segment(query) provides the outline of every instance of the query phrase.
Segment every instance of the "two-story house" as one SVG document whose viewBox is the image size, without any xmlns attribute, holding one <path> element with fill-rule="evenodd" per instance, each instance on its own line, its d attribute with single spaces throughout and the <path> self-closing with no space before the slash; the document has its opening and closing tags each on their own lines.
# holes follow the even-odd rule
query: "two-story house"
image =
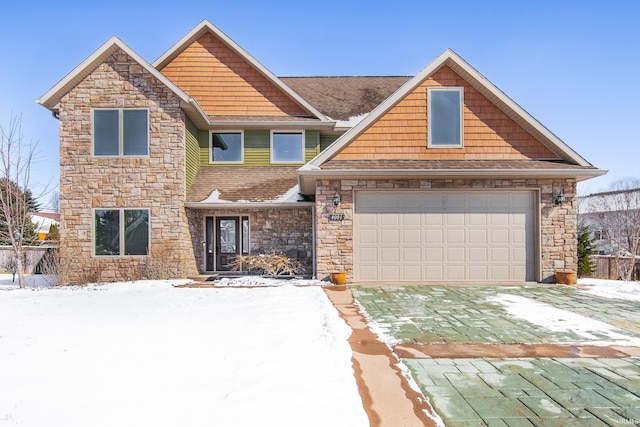
<svg viewBox="0 0 640 427">
<path fill-rule="evenodd" d="M 284 252 L 301 259 L 318 279 L 335 270 L 345 270 L 352 282 L 503 282 L 552 281 L 555 269 L 576 269 L 576 182 L 603 174 L 521 108 L 456 54 L 448 49 L 414 77 L 277 77 L 212 24 L 205 20 L 151 64 L 116 37 L 107 42 L 38 100 L 60 121 L 60 163 L 61 255 L 78 267 L 69 280 L 77 280 L 86 269 L 98 269 L 102 280 L 115 280 L 151 257 L 161 258 L 176 277 L 225 270 L 235 255 L 268 251 Z"/>
</svg>

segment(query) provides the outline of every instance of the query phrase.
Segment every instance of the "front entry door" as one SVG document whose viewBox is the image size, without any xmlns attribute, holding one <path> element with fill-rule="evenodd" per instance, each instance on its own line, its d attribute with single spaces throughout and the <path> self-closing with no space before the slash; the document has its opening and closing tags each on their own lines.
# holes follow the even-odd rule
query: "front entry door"
<svg viewBox="0 0 640 427">
<path fill-rule="evenodd" d="M 216 270 L 220 271 L 229 270 L 231 269 L 230 263 L 234 261 L 235 257 L 240 254 L 240 240 L 239 219 L 238 217 L 216 217 Z"/>
</svg>

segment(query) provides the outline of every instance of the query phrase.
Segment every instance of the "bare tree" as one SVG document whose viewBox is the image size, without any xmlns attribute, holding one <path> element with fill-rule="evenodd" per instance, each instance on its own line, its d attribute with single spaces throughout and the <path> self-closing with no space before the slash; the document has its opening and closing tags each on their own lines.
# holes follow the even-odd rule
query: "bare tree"
<svg viewBox="0 0 640 427">
<path fill-rule="evenodd" d="M 609 191 L 588 196 L 589 202 L 587 213 L 591 222 L 602 231 L 602 236 L 608 243 L 610 250 L 616 261 L 619 270 L 626 280 L 631 280 L 636 259 L 640 254 L 640 178 L 629 177 L 613 182 Z"/>
<path fill-rule="evenodd" d="M 24 275 L 24 257 L 23 244 L 28 243 L 24 240 L 30 235 L 29 231 L 32 225 L 27 213 L 34 208 L 34 200 L 29 190 L 31 166 L 34 160 L 37 144 L 25 140 L 21 133 L 21 119 L 12 117 L 7 128 L 0 125 L 0 214 L 3 223 L 0 229 L 0 239 L 12 247 L 16 263 L 16 268 L 20 288 L 25 288 Z"/>
</svg>

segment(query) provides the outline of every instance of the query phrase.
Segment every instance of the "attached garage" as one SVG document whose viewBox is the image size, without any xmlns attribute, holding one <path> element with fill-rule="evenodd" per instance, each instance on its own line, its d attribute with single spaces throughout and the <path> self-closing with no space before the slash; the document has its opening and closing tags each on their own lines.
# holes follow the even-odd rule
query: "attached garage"
<svg viewBox="0 0 640 427">
<path fill-rule="evenodd" d="M 521 282 L 537 280 L 536 231 L 537 191 L 500 191 L 468 190 L 462 191 L 414 190 L 355 190 L 354 195 L 353 247 L 354 280 L 362 282 Z"/>
</svg>

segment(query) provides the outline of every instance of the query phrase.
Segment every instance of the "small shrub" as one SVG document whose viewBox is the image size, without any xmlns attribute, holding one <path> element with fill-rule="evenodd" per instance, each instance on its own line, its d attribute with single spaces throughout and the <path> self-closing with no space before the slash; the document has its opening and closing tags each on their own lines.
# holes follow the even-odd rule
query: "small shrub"
<svg viewBox="0 0 640 427">
<path fill-rule="evenodd" d="M 255 274 L 261 274 L 274 276 L 285 275 L 293 275 L 302 273 L 304 270 L 304 264 L 296 258 L 291 258 L 282 253 L 272 252 L 274 253 L 257 254 L 237 256 L 231 264 L 232 271 L 246 271 Z"/>
<path fill-rule="evenodd" d="M 172 245 L 169 241 L 153 245 L 149 254 L 145 260 L 139 265 L 140 279 L 157 280 L 163 280 L 173 278 L 176 274 L 177 266 L 184 265 L 184 254 L 176 250 L 176 244 Z"/>
</svg>

